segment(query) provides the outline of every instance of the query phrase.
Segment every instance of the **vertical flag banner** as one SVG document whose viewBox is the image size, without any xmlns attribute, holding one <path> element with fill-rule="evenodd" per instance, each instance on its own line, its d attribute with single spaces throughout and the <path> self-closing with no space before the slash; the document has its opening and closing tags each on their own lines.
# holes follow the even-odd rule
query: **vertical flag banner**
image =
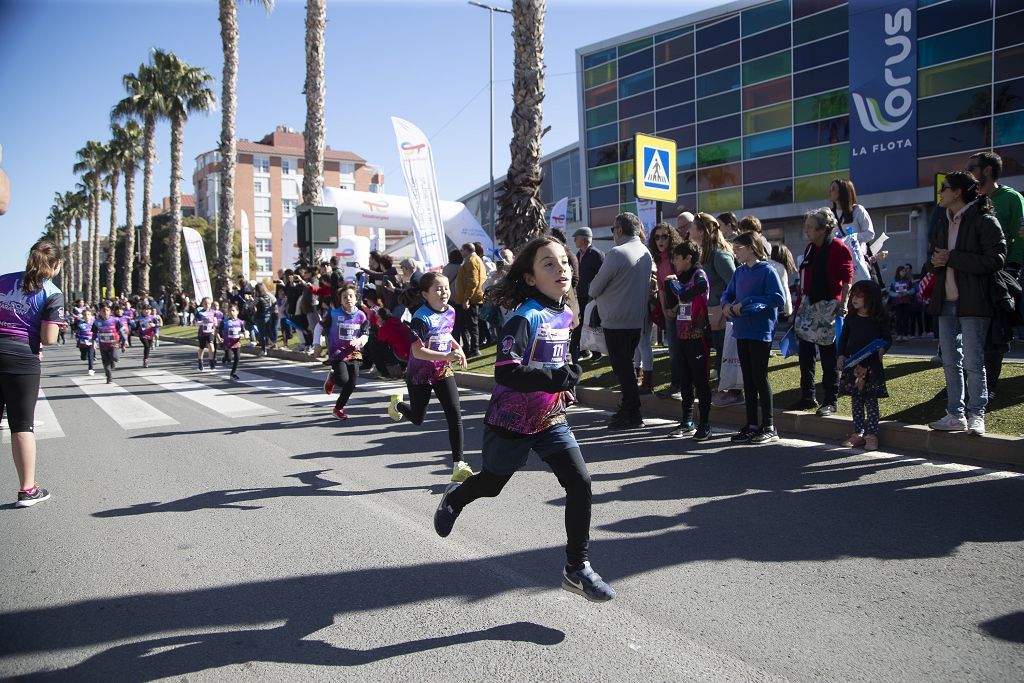
<svg viewBox="0 0 1024 683">
<path fill-rule="evenodd" d="M 248 281 L 250 277 L 250 263 L 249 240 L 249 224 L 248 217 L 245 211 L 241 210 L 240 222 L 241 252 L 241 275 Z"/>
<path fill-rule="evenodd" d="M 916 123 L 917 66 L 916 3 L 912 0 L 859 0 L 849 4 L 849 37 L 856 40 L 856 50 L 851 50 L 849 65 L 850 99 L 850 177 L 855 178 L 858 192 L 863 194 L 913 188 L 917 186 Z"/>
<path fill-rule="evenodd" d="M 203 240 L 199 233 L 192 228 L 182 227 L 182 234 L 188 255 L 195 297 L 198 302 L 205 297 L 213 298 Z"/>
<path fill-rule="evenodd" d="M 441 269 L 447 262 L 447 254 L 443 220 L 440 211 L 435 169 L 429 142 L 421 130 L 409 122 L 396 117 L 391 117 L 413 217 L 418 256 L 427 271 Z"/>
<path fill-rule="evenodd" d="M 566 215 L 567 213 L 568 197 L 563 197 L 553 206 L 549 222 L 549 226 L 552 230 L 556 228 L 564 231 L 566 227 L 567 223 Z"/>
<path fill-rule="evenodd" d="M 653 230 L 657 220 L 657 204 L 655 201 L 639 198 L 637 200 L 637 207 L 638 217 L 644 227 L 646 233 L 649 237 Z"/>
</svg>

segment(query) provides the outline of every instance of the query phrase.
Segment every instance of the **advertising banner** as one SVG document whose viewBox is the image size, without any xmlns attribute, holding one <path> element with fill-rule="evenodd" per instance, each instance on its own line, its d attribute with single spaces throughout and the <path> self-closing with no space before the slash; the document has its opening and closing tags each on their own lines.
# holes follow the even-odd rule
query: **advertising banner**
<svg viewBox="0 0 1024 683">
<path fill-rule="evenodd" d="M 195 301 L 200 301 L 205 297 L 213 298 L 203 240 L 199 233 L 192 228 L 182 227 L 182 235 L 188 255 L 195 297 Z"/>
<path fill-rule="evenodd" d="M 250 266 L 249 237 L 249 232 L 250 228 L 247 214 L 244 210 L 240 210 L 240 223 L 241 267 L 241 275 L 248 281 L 251 273 Z"/>
<path fill-rule="evenodd" d="M 644 227 L 647 237 L 651 234 L 657 221 L 657 202 L 651 200 L 641 199 L 637 199 L 637 211 L 638 217 Z"/>
<path fill-rule="evenodd" d="M 856 50 L 851 49 L 849 63 L 850 101 L 850 173 L 859 194 L 914 188 L 917 184 L 916 125 L 917 62 L 916 49 L 916 3 L 912 0 L 862 0 L 849 3 L 849 37 L 856 40 Z"/>
<path fill-rule="evenodd" d="M 356 281 L 357 277 L 361 272 L 360 268 L 369 266 L 370 244 L 370 238 L 363 236 L 352 235 L 339 237 L 337 250 L 335 254 L 338 259 L 339 266 L 343 269 L 343 273 L 346 280 Z"/>
<path fill-rule="evenodd" d="M 566 218 L 568 201 L 568 197 L 563 197 L 553 206 L 549 222 L 549 228 L 556 229 L 565 230 L 567 222 Z"/>
<path fill-rule="evenodd" d="M 392 117 L 401 164 L 413 217 L 418 256 L 426 271 L 441 269 L 447 262 L 447 253 L 443 222 L 440 212 L 435 170 L 430 143 L 421 130 L 409 122 L 396 117 Z"/>
</svg>

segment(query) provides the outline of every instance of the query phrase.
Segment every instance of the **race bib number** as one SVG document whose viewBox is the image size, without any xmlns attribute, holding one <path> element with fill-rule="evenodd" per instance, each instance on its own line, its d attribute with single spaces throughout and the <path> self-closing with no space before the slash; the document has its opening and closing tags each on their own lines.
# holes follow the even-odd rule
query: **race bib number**
<svg viewBox="0 0 1024 683">
<path fill-rule="evenodd" d="M 451 344 L 454 338 L 449 334 L 447 333 L 442 335 L 437 335 L 431 336 L 428 340 L 427 348 L 441 353 L 448 353 L 451 349 Z"/>
<path fill-rule="evenodd" d="M 200 327 L 200 331 L 204 334 L 208 335 L 213 333 L 215 327 L 214 323 L 204 323 Z"/>
<path fill-rule="evenodd" d="M 677 316 L 677 320 L 683 322 L 688 322 L 692 320 L 692 303 L 680 303 L 678 309 Z"/>
<path fill-rule="evenodd" d="M 340 340 L 345 341 L 351 341 L 356 338 L 360 326 L 349 323 L 338 323 L 338 335 Z"/>
<path fill-rule="evenodd" d="M 100 343 L 109 344 L 113 343 L 117 340 L 115 334 L 107 332 L 100 332 L 98 336 Z"/>
<path fill-rule="evenodd" d="M 565 363 L 571 331 L 567 329 L 555 329 L 542 326 L 537 334 L 528 365 L 531 367 L 553 369 L 562 367 Z"/>
</svg>

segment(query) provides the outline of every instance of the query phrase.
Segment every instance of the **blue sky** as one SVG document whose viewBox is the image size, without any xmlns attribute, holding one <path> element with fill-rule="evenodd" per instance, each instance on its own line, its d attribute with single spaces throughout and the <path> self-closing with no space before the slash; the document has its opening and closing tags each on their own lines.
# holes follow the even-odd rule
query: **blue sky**
<svg viewBox="0 0 1024 683">
<path fill-rule="evenodd" d="M 109 140 L 109 110 L 123 95 L 121 75 L 135 71 L 154 46 L 169 50 L 191 64 L 205 68 L 217 81 L 212 85 L 219 99 L 222 63 L 216 0 L 131 0 L 101 2 L 86 0 L 0 0 L 0 143 L 3 147 L 3 167 L 11 178 L 12 200 L 8 213 L 0 219 L 4 247 L 0 252 L 0 273 L 22 269 L 28 248 L 41 231 L 55 192 L 73 189 L 78 179 L 72 172 L 76 152 L 88 139 Z M 327 144 L 355 152 L 385 170 L 387 193 L 405 194 L 389 116 L 407 118 L 432 138 L 441 198 L 455 199 L 488 182 L 487 12 L 459 0 L 343 2 L 329 2 L 326 44 L 326 100 Z M 269 16 L 255 3 L 240 2 L 240 62 L 237 127 L 239 137 L 257 140 L 280 123 L 301 130 L 304 125 L 304 3 L 299 0 L 280 0 Z M 544 154 L 577 141 L 575 48 L 717 5 L 707 0 L 587 0 L 549 0 L 545 41 L 546 82 Z M 509 162 L 512 62 L 511 16 L 495 14 L 495 176 L 504 175 Z M 220 125 L 219 112 L 190 118 L 185 130 L 182 192 L 190 193 L 195 155 L 216 148 Z M 167 195 L 170 176 L 168 123 L 158 125 L 154 202 Z M 137 180 L 136 221 L 141 221 L 141 172 Z M 107 234 L 109 210 L 104 206 L 100 233 Z M 493 4 L 508 7 L 511 0 L 494 0 Z M 123 224 L 123 182 L 119 215 Z"/>
</svg>

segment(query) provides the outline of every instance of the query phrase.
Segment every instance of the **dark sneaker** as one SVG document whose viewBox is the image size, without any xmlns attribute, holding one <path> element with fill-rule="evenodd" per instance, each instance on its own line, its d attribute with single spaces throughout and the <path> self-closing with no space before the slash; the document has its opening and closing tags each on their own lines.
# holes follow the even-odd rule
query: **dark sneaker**
<svg viewBox="0 0 1024 683">
<path fill-rule="evenodd" d="M 645 424 L 639 412 L 634 414 L 625 414 L 608 424 L 607 428 L 610 430 L 622 430 L 642 428 Z"/>
<path fill-rule="evenodd" d="M 456 490 L 460 485 L 459 483 L 452 483 L 447 486 L 439 504 L 435 511 L 433 520 L 436 533 L 441 537 L 446 537 L 450 534 L 457 519 L 461 511 L 448 504 L 448 499 L 452 492 Z"/>
<path fill-rule="evenodd" d="M 693 436 L 697 430 L 692 422 L 687 422 L 685 423 L 681 423 L 671 432 L 667 436 L 667 438 L 680 438 Z"/>
<path fill-rule="evenodd" d="M 696 441 L 702 441 L 706 440 L 712 436 L 712 431 L 709 424 L 699 424 L 692 438 Z"/>
<path fill-rule="evenodd" d="M 200 371 L 204 371 L 205 369 L 203 361 L 199 361 L 198 364 L 198 370 Z"/>
<path fill-rule="evenodd" d="M 800 399 L 788 407 L 787 410 L 792 411 L 803 411 L 817 409 L 819 405 L 815 399 Z"/>
<path fill-rule="evenodd" d="M 49 499 L 50 495 L 48 491 L 40 487 L 35 487 L 34 491 L 30 492 L 19 491 L 17 501 L 15 507 L 20 508 L 29 507 Z"/>
<path fill-rule="evenodd" d="M 229 376 L 231 380 L 232 379 L 234 380 L 238 380 L 240 379 L 237 373 L 232 372 Z"/>
<path fill-rule="evenodd" d="M 681 400 L 681 393 L 679 387 L 671 385 L 665 389 L 655 392 L 655 394 L 659 399 Z"/>
<path fill-rule="evenodd" d="M 749 442 L 757 432 L 757 429 L 746 425 L 741 431 L 730 438 L 731 441 L 737 443 L 742 443 Z"/>
<path fill-rule="evenodd" d="M 759 428 L 749 441 L 749 443 L 757 445 L 778 441 L 779 439 L 777 432 L 773 426 Z"/>
<path fill-rule="evenodd" d="M 615 592 L 592 568 L 589 561 L 575 568 L 567 566 L 563 567 L 562 588 L 568 591 L 582 596 L 592 602 L 607 602 L 615 597 Z"/>
<path fill-rule="evenodd" d="M 835 403 L 830 403 L 821 405 L 816 412 L 817 417 L 825 417 L 830 416 L 836 413 L 837 408 Z"/>
</svg>

